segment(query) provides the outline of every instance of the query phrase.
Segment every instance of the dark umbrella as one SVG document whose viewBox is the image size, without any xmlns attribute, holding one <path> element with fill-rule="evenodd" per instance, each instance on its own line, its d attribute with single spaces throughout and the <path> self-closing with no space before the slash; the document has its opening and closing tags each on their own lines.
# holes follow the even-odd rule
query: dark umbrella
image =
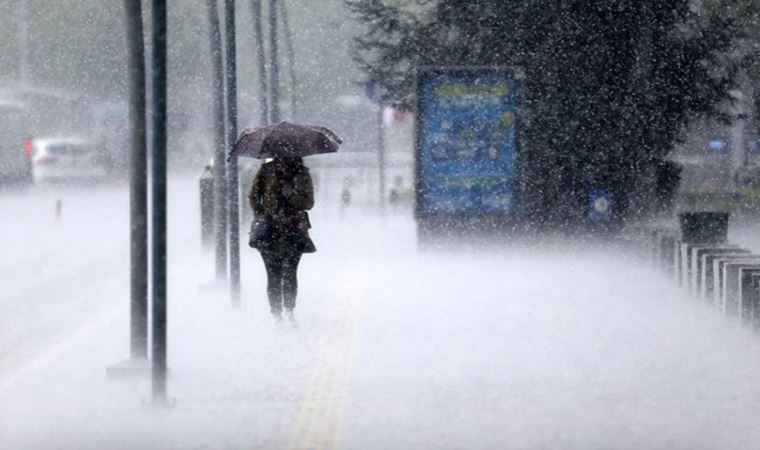
<svg viewBox="0 0 760 450">
<path fill-rule="evenodd" d="M 338 136 L 327 128 L 316 126 L 295 124 L 286 122 L 244 131 L 238 139 L 230 152 L 230 156 L 242 156 L 262 159 L 276 157 L 303 157 L 318 154 L 337 152 L 338 148 L 342 141 Z"/>
</svg>

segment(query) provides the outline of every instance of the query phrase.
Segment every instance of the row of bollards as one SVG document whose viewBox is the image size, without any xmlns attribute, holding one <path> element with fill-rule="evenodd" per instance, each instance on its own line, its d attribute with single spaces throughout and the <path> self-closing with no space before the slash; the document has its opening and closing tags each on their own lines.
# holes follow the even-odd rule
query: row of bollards
<svg viewBox="0 0 760 450">
<path fill-rule="evenodd" d="M 719 310 L 724 316 L 736 318 L 760 332 L 760 256 L 727 241 L 729 214 L 724 212 L 690 212 L 679 214 L 679 225 L 665 224 L 633 227 L 633 235 L 639 243 L 643 243 L 646 254 L 664 273 L 687 291 L 691 297 L 703 301 Z"/>
</svg>

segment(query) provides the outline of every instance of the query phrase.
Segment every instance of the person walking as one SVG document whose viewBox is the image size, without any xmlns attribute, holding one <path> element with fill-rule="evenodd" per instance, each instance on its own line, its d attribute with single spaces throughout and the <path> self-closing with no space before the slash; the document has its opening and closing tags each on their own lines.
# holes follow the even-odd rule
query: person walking
<svg viewBox="0 0 760 450">
<path fill-rule="evenodd" d="M 297 274 L 298 265 L 303 254 L 316 252 L 316 248 L 309 235 L 311 225 L 307 211 L 314 206 L 314 195 L 313 182 L 308 169 L 300 157 L 281 157 L 277 156 L 262 164 L 255 176 L 249 196 L 249 202 L 254 214 L 254 221 L 251 238 L 249 244 L 260 252 L 267 274 L 267 293 L 271 311 L 276 323 L 280 324 L 283 320 L 283 307 L 285 318 L 291 323 L 295 323 L 294 311 L 298 287 Z"/>
<path fill-rule="evenodd" d="M 266 160 L 255 175 L 249 197 L 249 202 L 254 213 L 249 242 L 250 246 L 260 251 L 267 274 L 267 292 L 271 310 L 277 324 L 283 322 L 283 308 L 287 319 L 294 324 L 294 310 L 298 287 L 297 270 L 302 254 L 317 251 L 309 235 L 310 224 L 308 212 L 314 205 L 314 186 L 308 169 L 303 162 L 303 157 L 337 152 L 342 140 L 326 127 L 281 122 L 243 131 L 232 148 L 227 158 L 248 157 Z"/>
</svg>

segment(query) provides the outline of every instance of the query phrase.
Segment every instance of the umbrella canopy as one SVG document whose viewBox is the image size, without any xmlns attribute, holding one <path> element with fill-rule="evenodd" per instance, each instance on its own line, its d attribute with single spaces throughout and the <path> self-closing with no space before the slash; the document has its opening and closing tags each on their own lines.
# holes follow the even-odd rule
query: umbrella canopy
<svg viewBox="0 0 760 450">
<path fill-rule="evenodd" d="M 337 152 L 338 148 L 342 141 L 337 135 L 327 128 L 316 126 L 295 124 L 287 122 L 275 124 L 244 131 L 238 139 L 230 152 L 230 156 L 242 156 L 262 159 L 276 157 L 303 157 L 312 155 Z"/>
</svg>

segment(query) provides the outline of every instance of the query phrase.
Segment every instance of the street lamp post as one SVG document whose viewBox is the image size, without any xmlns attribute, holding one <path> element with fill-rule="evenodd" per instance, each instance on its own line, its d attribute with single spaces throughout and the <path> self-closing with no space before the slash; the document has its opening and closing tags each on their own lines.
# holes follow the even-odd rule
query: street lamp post
<svg viewBox="0 0 760 450">
<path fill-rule="evenodd" d="M 130 341 L 131 359 L 147 359 L 148 257 L 148 211 L 146 106 L 146 90 L 144 50 L 144 43 L 141 2 L 137 0 L 125 0 L 126 26 L 128 50 L 129 80 L 129 108 L 131 132 L 130 171 L 130 266 L 131 276 Z"/>
<path fill-rule="evenodd" d="M 18 49 L 19 55 L 19 68 L 18 77 L 20 83 L 25 84 L 30 80 L 28 80 L 29 40 L 29 0 L 20 0 L 18 5 L 19 43 Z"/>
<path fill-rule="evenodd" d="M 217 0 L 206 0 L 209 29 L 209 39 L 212 73 L 212 85 L 214 140 L 214 166 L 213 170 L 214 188 L 214 218 L 216 279 L 221 282 L 227 279 L 227 229 L 228 225 L 227 218 L 226 171 L 225 150 L 226 146 L 225 135 L 224 74 L 221 35 Z"/>
<path fill-rule="evenodd" d="M 141 0 L 124 0 L 129 86 L 130 167 L 130 357 L 125 361 L 108 367 L 105 372 L 109 378 L 120 378 L 147 375 L 150 365 L 148 357 L 148 187 L 147 160 L 146 101 L 145 58 Z"/>
<path fill-rule="evenodd" d="M 257 60 L 259 81 L 259 97 L 261 113 L 260 126 L 268 125 L 269 121 L 270 111 L 269 105 L 266 56 L 264 44 L 264 37 L 261 17 L 262 13 L 261 0 L 251 0 L 251 11 L 253 20 Z"/>
<path fill-rule="evenodd" d="M 167 54 L 167 10 L 166 0 L 153 0 L 152 21 L 152 92 L 152 123 L 153 127 L 152 152 L 152 260 L 153 267 L 152 294 L 152 391 L 154 404 L 165 404 L 167 400 L 166 388 L 167 370 L 167 278 L 166 274 L 167 260 L 167 68 L 166 60 Z"/>
<path fill-rule="evenodd" d="M 379 196 L 379 206 L 381 215 L 384 215 L 386 206 L 385 201 L 386 194 L 385 177 L 386 164 L 385 160 L 386 156 L 386 148 L 384 130 L 384 107 L 382 101 L 378 102 L 377 123 L 377 135 L 378 157 Z"/>
<path fill-rule="evenodd" d="M 270 0 L 269 15 L 270 61 L 270 75 L 269 79 L 270 83 L 270 110 L 271 114 L 270 119 L 270 123 L 276 123 L 280 121 L 279 92 L 279 76 L 278 53 L 278 40 L 277 13 L 278 11 L 277 0 Z"/>
<path fill-rule="evenodd" d="M 281 15 L 286 47 L 286 54 L 288 62 L 288 67 L 290 82 L 290 116 L 291 120 L 296 121 L 298 120 L 297 103 L 297 79 L 295 69 L 295 55 L 292 31 L 288 16 L 287 6 L 285 0 L 279 0 L 280 13 Z"/>
<path fill-rule="evenodd" d="M 385 214 L 385 194 L 386 188 L 385 184 L 386 154 L 386 146 L 384 130 L 384 109 L 385 105 L 382 93 L 382 89 L 377 81 L 370 81 L 365 86 L 365 91 L 367 96 L 372 102 L 376 103 L 377 108 L 376 113 L 376 127 L 377 139 L 376 143 L 377 147 L 379 188 L 379 193 L 378 204 L 381 215 Z"/>
<path fill-rule="evenodd" d="M 225 0 L 225 36 L 226 74 L 227 132 L 227 149 L 231 149 L 237 138 L 237 98 L 236 75 L 236 48 L 235 25 L 235 0 Z M 230 157 L 228 163 L 228 183 L 229 201 L 228 205 L 229 217 L 230 279 L 231 293 L 231 301 L 234 306 L 240 306 L 240 260 L 239 197 L 238 166 L 236 157 Z"/>
</svg>

